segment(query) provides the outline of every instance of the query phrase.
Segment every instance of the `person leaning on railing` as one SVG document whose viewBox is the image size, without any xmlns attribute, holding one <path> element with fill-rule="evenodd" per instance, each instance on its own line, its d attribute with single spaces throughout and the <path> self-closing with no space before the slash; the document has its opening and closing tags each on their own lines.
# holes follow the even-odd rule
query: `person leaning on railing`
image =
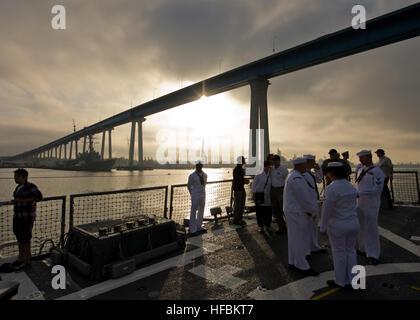
<svg viewBox="0 0 420 320">
<path fill-rule="evenodd" d="M 12 203 L 14 204 L 13 231 L 18 241 L 19 253 L 18 259 L 12 264 L 16 271 L 23 269 L 25 267 L 30 267 L 31 251 L 31 242 L 33 225 L 36 218 L 36 202 L 41 201 L 43 197 L 37 186 L 27 181 L 28 177 L 28 171 L 24 169 L 19 169 L 14 172 L 14 179 L 18 186 L 14 190 Z"/>
</svg>

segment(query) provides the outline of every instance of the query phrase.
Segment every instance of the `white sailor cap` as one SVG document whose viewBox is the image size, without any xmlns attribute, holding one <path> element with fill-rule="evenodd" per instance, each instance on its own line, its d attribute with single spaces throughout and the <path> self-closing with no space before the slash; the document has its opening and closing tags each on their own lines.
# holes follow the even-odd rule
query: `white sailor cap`
<svg viewBox="0 0 420 320">
<path fill-rule="evenodd" d="M 246 159 L 244 156 L 238 156 L 236 160 L 238 161 L 235 163 L 240 164 L 242 164 L 243 159 L 247 160 Z"/>
<path fill-rule="evenodd" d="M 304 157 L 302 158 L 309 160 L 315 160 L 316 156 L 311 154 L 307 154 L 302 156 Z"/>
<path fill-rule="evenodd" d="M 360 156 L 358 157 L 362 156 L 371 155 L 371 151 L 369 150 L 362 150 L 356 154 L 358 155 L 356 156 Z"/>
<path fill-rule="evenodd" d="M 329 164 L 328 162 L 328 167 L 343 167 L 343 163 L 341 162 L 330 162 Z"/>
<path fill-rule="evenodd" d="M 296 165 L 304 163 L 308 162 L 306 161 L 308 160 L 302 157 L 299 157 L 293 160 L 292 161 L 293 164 Z"/>
</svg>

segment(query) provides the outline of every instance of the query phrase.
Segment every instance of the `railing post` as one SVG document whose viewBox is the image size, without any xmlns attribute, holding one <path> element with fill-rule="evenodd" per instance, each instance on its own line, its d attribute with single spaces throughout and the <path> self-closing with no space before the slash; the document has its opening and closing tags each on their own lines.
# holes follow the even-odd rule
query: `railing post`
<svg viewBox="0 0 420 320">
<path fill-rule="evenodd" d="M 64 248 L 64 243 L 65 227 L 66 209 L 66 201 L 67 197 L 65 196 L 63 196 L 62 201 L 62 214 L 61 229 L 60 242 L 61 248 Z"/>
<path fill-rule="evenodd" d="M 167 213 L 168 209 L 167 205 L 168 197 L 168 186 L 165 186 L 165 194 L 164 209 L 164 218 L 166 218 L 167 220 L 168 216 L 168 211 Z"/>
<path fill-rule="evenodd" d="M 394 190 L 393 183 L 394 180 L 393 177 L 389 179 L 390 181 L 391 190 L 392 202 L 395 202 Z"/>
<path fill-rule="evenodd" d="M 232 181 L 230 196 L 230 206 L 232 209 L 233 199 L 233 183 Z"/>
<path fill-rule="evenodd" d="M 169 215 L 169 219 L 172 220 L 173 212 L 173 197 L 174 189 L 171 185 L 171 191 L 170 204 L 169 211 L 170 209 Z"/>
<path fill-rule="evenodd" d="M 416 179 L 417 195 L 418 199 L 417 204 L 420 204 L 420 194 L 419 183 L 418 176 L 418 172 L 416 171 L 415 173 Z"/>
<path fill-rule="evenodd" d="M 74 207 L 74 199 L 73 195 L 70 195 L 70 205 L 69 210 L 70 208 L 69 213 L 69 227 L 73 227 L 73 223 Z"/>
</svg>

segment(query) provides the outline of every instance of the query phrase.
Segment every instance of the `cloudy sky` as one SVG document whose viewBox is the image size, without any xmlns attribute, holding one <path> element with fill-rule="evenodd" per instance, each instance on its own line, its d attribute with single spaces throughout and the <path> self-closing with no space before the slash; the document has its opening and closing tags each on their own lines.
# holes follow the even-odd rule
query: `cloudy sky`
<svg viewBox="0 0 420 320">
<path fill-rule="evenodd" d="M 351 9 L 354 4 L 365 5 L 369 19 L 417 2 L 405 0 L 380 0 L 364 1 L 342 0 L 140 0 L 41 0 L 37 1 L 0 0 L 0 156 L 12 155 L 34 148 L 71 133 L 73 118 L 78 129 L 185 86 L 272 54 L 274 42 L 277 52 L 349 26 L 352 18 Z M 352 161 L 356 161 L 355 152 L 363 148 L 374 149 L 382 147 L 395 162 L 420 161 L 420 148 L 419 63 L 420 37 L 272 79 L 268 92 L 270 140 L 272 152 L 280 148 L 286 157 L 311 152 L 324 159 L 332 146 L 341 151 L 350 150 Z M 239 133 L 249 129 L 250 87 L 238 89 L 148 117 L 143 126 L 145 155 L 155 157 L 158 146 L 156 133 L 164 127 L 179 135 L 185 130 L 197 140 L 218 138 L 235 143 Z M 128 156 L 129 124 L 116 128 L 112 135 L 114 156 Z M 67 30 L 52 30 L 52 7 L 57 4 L 65 5 L 67 14 Z"/>
</svg>

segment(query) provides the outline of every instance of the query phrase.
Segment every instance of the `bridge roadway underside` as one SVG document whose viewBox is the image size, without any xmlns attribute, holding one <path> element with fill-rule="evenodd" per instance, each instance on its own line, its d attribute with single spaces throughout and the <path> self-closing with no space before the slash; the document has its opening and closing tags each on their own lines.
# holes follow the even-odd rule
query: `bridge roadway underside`
<svg viewBox="0 0 420 320">
<path fill-rule="evenodd" d="M 68 285 L 66 290 L 53 290 L 50 285 L 51 273 L 49 258 L 43 261 L 34 261 L 31 269 L 26 273 L 45 299 L 96 299 L 129 300 L 184 299 L 203 300 L 218 299 L 222 300 L 273 299 L 408 299 L 420 299 L 420 247 L 410 240 L 412 236 L 420 236 L 420 207 L 399 207 L 394 210 L 383 210 L 380 214 L 382 264 L 377 266 L 367 266 L 368 274 L 365 290 L 353 291 L 340 290 L 331 292 L 331 288 L 325 284 L 325 279 L 332 279 L 333 264 L 330 245 L 326 236 L 320 236 L 320 244 L 328 250 L 326 254 L 312 255 L 311 266 L 322 274 L 318 277 L 303 277 L 288 269 L 287 236 L 274 234 L 259 234 L 254 215 L 247 218 L 248 226 L 236 229 L 225 220 L 222 228 L 213 229 L 213 223 L 208 223 L 209 233 L 198 237 L 190 238 L 186 249 L 151 262 L 131 274 L 116 280 L 108 280 L 104 282 L 95 282 L 81 277 L 74 270 L 68 269 Z M 358 264 L 367 265 L 366 258 L 358 255 Z M 8 274 L 2 274 L 3 278 Z"/>
</svg>

